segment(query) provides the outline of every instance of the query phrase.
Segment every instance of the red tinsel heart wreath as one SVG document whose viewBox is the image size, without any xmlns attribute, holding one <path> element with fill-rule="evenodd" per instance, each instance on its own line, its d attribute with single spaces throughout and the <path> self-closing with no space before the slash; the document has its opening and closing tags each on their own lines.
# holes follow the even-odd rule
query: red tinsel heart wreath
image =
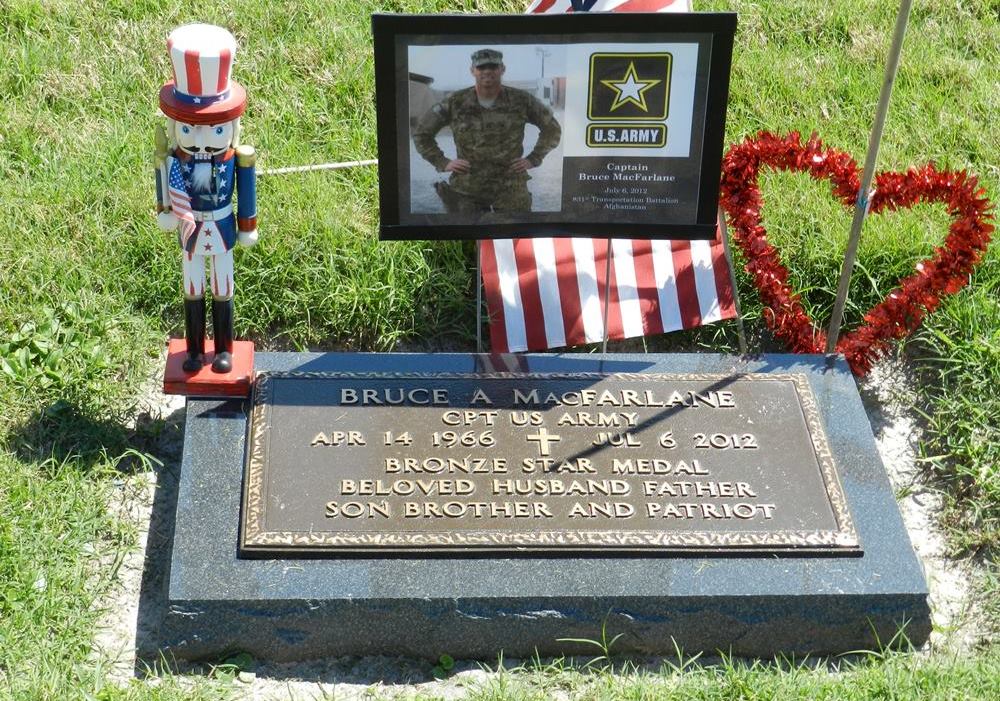
<svg viewBox="0 0 1000 701">
<path fill-rule="evenodd" d="M 939 305 L 941 296 L 955 293 L 967 284 L 971 272 L 982 256 L 993 232 L 991 205 L 976 177 L 965 172 L 940 171 L 931 163 L 904 173 L 886 172 L 875 175 L 875 193 L 870 202 L 870 213 L 907 208 L 921 202 L 945 203 L 952 218 L 948 236 L 933 257 L 917 265 L 915 273 L 903 279 L 887 297 L 865 314 L 862 326 L 840 337 L 837 347 L 857 375 L 864 375 L 888 348 L 891 340 L 907 336 Z M 761 222 L 762 197 L 757 178 L 762 167 L 808 173 L 814 179 L 827 179 L 833 184 L 833 194 L 852 210 L 860 187 L 859 167 L 849 154 L 825 146 L 814 136 L 803 145 L 797 132 L 783 137 L 764 132 L 730 148 L 724 159 L 720 200 L 729 220 L 733 237 L 748 260 L 746 267 L 760 293 L 766 311 L 765 318 L 772 331 L 798 353 L 825 353 L 826 333 L 815 325 L 788 283 L 788 273 Z"/>
</svg>

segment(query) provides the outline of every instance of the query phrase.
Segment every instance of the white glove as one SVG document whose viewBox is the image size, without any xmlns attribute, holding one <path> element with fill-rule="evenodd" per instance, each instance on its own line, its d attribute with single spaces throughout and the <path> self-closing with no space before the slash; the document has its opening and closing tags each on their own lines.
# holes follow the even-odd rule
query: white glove
<svg viewBox="0 0 1000 701">
<path fill-rule="evenodd" d="M 258 232 L 256 228 L 250 231 L 240 231 L 238 235 L 238 240 L 241 245 L 247 247 L 253 246 L 258 241 Z"/>
<path fill-rule="evenodd" d="M 171 211 L 167 210 L 159 213 L 157 217 L 159 227 L 164 231 L 171 231 L 176 230 L 178 223 L 178 217 Z"/>
</svg>

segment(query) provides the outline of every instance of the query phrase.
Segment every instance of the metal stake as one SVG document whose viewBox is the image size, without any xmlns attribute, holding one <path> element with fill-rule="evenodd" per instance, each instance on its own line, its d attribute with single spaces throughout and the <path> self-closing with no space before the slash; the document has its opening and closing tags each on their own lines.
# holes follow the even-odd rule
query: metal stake
<svg viewBox="0 0 1000 701">
<path fill-rule="evenodd" d="M 906 30 L 912 0 L 902 0 L 895 28 L 870 140 L 864 168 L 862 181 L 856 202 L 854 216 L 827 338 L 826 353 L 831 354 L 835 352 L 848 294 L 850 281 L 858 247 L 863 223 L 868 210 L 871 185 L 894 81 L 897 72 L 902 45 Z"/>
<path fill-rule="evenodd" d="M 481 265 L 481 240 L 476 240 L 476 277 L 477 293 L 476 310 L 477 324 L 476 331 L 477 353 L 482 353 L 482 291 L 483 287 Z"/>
<path fill-rule="evenodd" d="M 604 299 L 603 320 L 603 332 L 602 353 L 606 353 L 609 334 L 608 323 L 610 300 L 610 286 L 611 263 L 613 255 L 612 237 L 608 237 L 607 242 L 606 270 L 605 277 L 606 283 Z"/>
<path fill-rule="evenodd" d="M 739 294 L 730 248 L 727 223 L 726 224 L 725 213 L 721 207 L 718 209 L 718 221 L 724 249 L 724 253 L 729 273 L 731 287 L 733 292 L 738 332 L 738 340 L 739 350 L 741 355 L 747 355 L 747 344 Z"/>
</svg>

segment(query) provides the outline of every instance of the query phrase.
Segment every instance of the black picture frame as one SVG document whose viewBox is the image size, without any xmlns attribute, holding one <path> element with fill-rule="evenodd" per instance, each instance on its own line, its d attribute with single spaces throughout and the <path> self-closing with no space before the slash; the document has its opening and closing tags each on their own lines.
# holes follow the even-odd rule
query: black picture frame
<svg viewBox="0 0 1000 701">
<path fill-rule="evenodd" d="M 736 13 L 574 13 L 553 15 L 421 15 L 379 14 L 372 15 L 376 86 L 380 221 L 381 240 L 430 240 L 583 236 L 601 238 L 610 236 L 645 239 L 712 239 L 716 232 L 718 200 L 733 43 L 737 21 Z M 690 123 L 686 157 L 603 156 L 598 149 L 593 157 L 563 158 L 559 184 L 560 209 L 540 211 L 479 211 L 471 213 L 425 211 L 415 204 L 411 187 L 411 167 L 428 168 L 413 157 L 412 129 L 423 122 L 411 112 L 411 82 L 432 80 L 411 71 L 408 50 L 441 51 L 441 57 L 454 56 L 458 50 L 501 45 L 564 47 L 577 54 L 591 45 L 696 45 L 694 67 L 681 76 L 690 95 Z M 629 205 L 624 193 L 598 198 L 576 180 L 604 177 L 604 170 L 632 164 L 646 173 L 621 177 L 655 179 L 678 184 L 655 183 L 656 188 L 675 188 L 679 197 L 636 194 L 636 205 Z M 602 125 L 596 122 L 587 125 L 587 146 L 601 138 L 645 138 L 644 132 L 635 130 L 593 131 Z M 639 146 L 611 142 L 619 150 L 635 151 Z M 587 89 L 592 98 L 595 82 L 592 64 Z M 646 130 L 654 141 L 660 137 L 659 128 Z M 667 123 L 662 121 L 662 139 L 666 147 Z M 667 205 L 642 205 L 642 198 Z M 665 175 L 668 166 L 682 176 Z M 566 199 L 578 191 L 582 187 L 580 198 Z M 654 84 L 652 79 L 639 82 L 645 86 Z M 625 186 L 624 192 L 644 190 Z M 426 188 L 422 186 L 418 194 L 424 198 Z M 567 207 L 567 202 L 587 202 Z"/>
</svg>

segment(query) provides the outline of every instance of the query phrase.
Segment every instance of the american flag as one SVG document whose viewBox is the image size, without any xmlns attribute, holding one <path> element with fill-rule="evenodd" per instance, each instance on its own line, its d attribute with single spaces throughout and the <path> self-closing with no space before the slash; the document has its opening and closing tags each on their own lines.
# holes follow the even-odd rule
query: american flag
<svg viewBox="0 0 1000 701">
<path fill-rule="evenodd" d="M 181 224 L 181 243 L 185 246 L 196 228 L 191 206 L 191 198 L 187 193 L 184 180 L 181 171 L 180 160 L 172 157 L 169 175 L 169 192 L 171 208 Z"/>
<path fill-rule="evenodd" d="M 691 12 L 690 0 L 533 0 L 526 12 L 531 13 L 562 13 L 583 10 L 597 12 Z"/>
<path fill-rule="evenodd" d="M 498 353 L 545 349 L 602 341 L 604 336 L 603 300 L 610 287 L 608 303 L 608 337 L 614 340 L 686 329 L 736 316 L 732 285 L 720 234 L 713 241 L 655 241 L 614 239 L 610 281 L 605 279 L 608 250 L 608 240 L 543 238 L 483 241 L 479 252 L 489 318 L 492 351 Z M 584 9 L 592 11 L 679 12 L 690 11 L 689 0 L 533 0 L 528 13 L 558 13 Z"/>
</svg>

